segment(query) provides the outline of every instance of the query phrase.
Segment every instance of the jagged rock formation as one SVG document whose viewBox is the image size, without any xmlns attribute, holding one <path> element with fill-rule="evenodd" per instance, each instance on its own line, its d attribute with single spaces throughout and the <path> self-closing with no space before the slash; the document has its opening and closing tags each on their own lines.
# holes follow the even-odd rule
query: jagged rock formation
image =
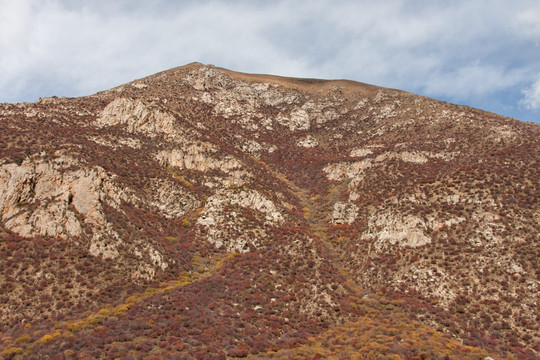
<svg viewBox="0 0 540 360">
<path fill-rule="evenodd" d="M 123 358 L 147 356 L 178 358 L 274 357 L 278 358 L 327 356 L 369 358 L 537 358 L 540 344 L 538 329 L 540 201 L 540 127 L 476 110 L 360 83 L 243 74 L 200 64 L 189 64 L 84 98 L 44 98 L 36 103 L 0 104 L 0 303 L 0 336 L 3 357 L 42 358 L 48 357 Z M 366 334 L 379 340 L 375 347 Z"/>
</svg>

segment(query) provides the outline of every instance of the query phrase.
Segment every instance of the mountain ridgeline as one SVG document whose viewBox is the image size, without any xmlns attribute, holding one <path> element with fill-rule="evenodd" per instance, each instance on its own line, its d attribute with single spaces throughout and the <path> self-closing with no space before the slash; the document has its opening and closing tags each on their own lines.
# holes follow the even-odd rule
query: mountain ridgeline
<svg viewBox="0 0 540 360">
<path fill-rule="evenodd" d="M 5 358 L 212 359 L 538 359 L 540 350 L 540 200 L 540 126 L 400 91 L 355 82 L 289 78 L 239 73 L 195 62 L 92 95 L 78 98 L 43 98 L 34 103 L 0 104 L 0 355 Z"/>
</svg>

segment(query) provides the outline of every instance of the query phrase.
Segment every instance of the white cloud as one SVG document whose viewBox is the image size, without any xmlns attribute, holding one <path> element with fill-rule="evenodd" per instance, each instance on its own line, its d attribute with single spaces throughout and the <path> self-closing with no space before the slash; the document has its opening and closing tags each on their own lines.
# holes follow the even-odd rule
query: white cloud
<svg viewBox="0 0 540 360">
<path fill-rule="evenodd" d="M 422 91 L 435 95 L 443 95 L 458 99 L 483 96 L 507 89 L 517 85 L 528 78 L 528 71 L 521 69 L 506 69 L 501 66 L 497 66 L 480 62 L 480 60 L 476 60 L 469 63 L 463 64 L 453 69 L 444 71 L 436 71 L 429 76 L 429 80 L 422 87 Z"/>
<path fill-rule="evenodd" d="M 278 74 L 288 76 L 334 78 L 347 78 L 456 100 L 486 97 L 506 89 L 524 87 L 540 70 L 540 29 L 538 25 L 540 10 L 536 0 L 524 0 L 512 3 L 504 0 L 492 0 L 439 2 L 391 0 L 383 2 L 344 0 L 337 5 L 330 0 L 258 2 L 244 0 L 228 1 L 206 0 L 197 1 L 133 0 L 79 2 L 64 0 L 0 0 L 0 101 L 33 100 L 40 96 L 59 95 L 73 96 L 92 93 L 153 73 L 194 61 L 210 63 L 240 71 Z"/>
<path fill-rule="evenodd" d="M 533 83 L 531 87 L 523 91 L 523 98 L 520 102 L 524 105 L 529 109 L 534 110 L 540 110 L 540 73 L 535 83 Z"/>
<path fill-rule="evenodd" d="M 537 42 L 540 37 L 540 4 L 536 4 L 520 11 L 517 15 L 515 21 L 516 26 L 522 34 L 533 37 Z"/>
</svg>

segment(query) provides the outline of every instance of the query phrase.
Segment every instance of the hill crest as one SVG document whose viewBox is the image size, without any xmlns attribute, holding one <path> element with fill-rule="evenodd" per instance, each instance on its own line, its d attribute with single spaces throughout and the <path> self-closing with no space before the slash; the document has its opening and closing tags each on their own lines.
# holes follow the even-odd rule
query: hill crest
<svg viewBox="0 0 540 360">
<path fill-rule="evenodd" d="M 536 358 L 538 350 L 538 270 L 540 126 L 396 90 L 343 80 L 298 79 L 239 73 L 194 62 L 89 96 L 78 98 L 43 98 L 35 103 L 1 104 L 0 194 L 2 290 L 2 346 L 5 357 L 68 353 L 87 357 L 172 356 L 199 358 L 251 357 L 382 356 L 397 358 L 512 358 Z M 411 335 L 411 322 L 423 340 Z M 379 346 L 373 346 L 372 338 L 382 339 Z M 369 317 L 379 319 L 375 328 Z"/>
</svg>

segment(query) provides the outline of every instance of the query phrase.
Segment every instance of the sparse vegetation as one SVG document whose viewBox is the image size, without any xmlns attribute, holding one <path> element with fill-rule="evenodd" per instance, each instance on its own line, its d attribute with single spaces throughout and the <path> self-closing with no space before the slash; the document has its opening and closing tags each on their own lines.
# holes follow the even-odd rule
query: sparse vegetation
<svg viewBox="0 0 540 360">
<path fill-rule="evenodd" d="M 540 222 L 540 127 L 398 91 L 345 82 L 308 82 L 275 78 L 276 85 L 267 84 L 268 78 L 231 73 L 195 64 L 139 80 L 147 86 L 124 86 L 88 97 L 49 99 L 32 104 L 0 104 L 0 340 L 3 358 L 163 358 L 224 359 L 229 358 L 328 359 L 537 359 L 540 350 L 538 297 Z M 63 186 L 68 194 L 53 192 Z"/>
</svg>

